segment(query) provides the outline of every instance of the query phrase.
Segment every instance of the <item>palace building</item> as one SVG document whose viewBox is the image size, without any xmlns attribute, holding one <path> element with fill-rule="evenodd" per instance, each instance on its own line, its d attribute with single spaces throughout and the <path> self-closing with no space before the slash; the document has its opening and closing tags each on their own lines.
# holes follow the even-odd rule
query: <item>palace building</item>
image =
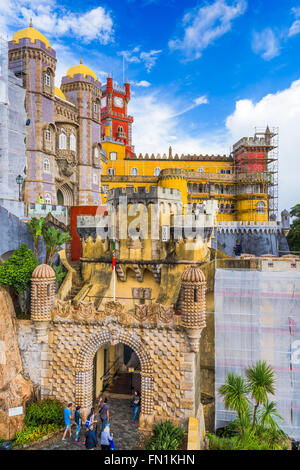
<svg viewBox="0 0 300 470">
<path fill-rule="evenodd" d="M 23 195 L 25 203 L 37 203 L 41 195 L 46 204 L 62 206 L 95 206 L 106 204 L 109 191 L 115 188 L 128 188 L 137 191 L 140 186 L 149 191 L 152 186 L 180 190 L 183 204 L 204 205 L 207 200 L 215 199 L 218 204 L 217 222 L 246 222 L 263 223 L 277 218 L 277 129 L 256 130 L 254 137 L 245 137 L 235 144 L 230 155 L 177 155 L 169 148 L 168 154 L 148 155 L 136 154 L 132 141 L 133 118 L 127 113 L 130 99 L 130 83 L 119 86 L 110 76 L 102 85 L 94 72 L 81 61 L 79 65 L 71 66 L 62 79 L 60 88 L 55 87 L 56 53 L 45 36 L 30 25 L 28 28 L 16 32 L 9 44 L 9 69 L 23 79 L 23 85 L 26 89 L 26 108 L 28 120 L 26 143 L 27 161 Z"/>
</svg>

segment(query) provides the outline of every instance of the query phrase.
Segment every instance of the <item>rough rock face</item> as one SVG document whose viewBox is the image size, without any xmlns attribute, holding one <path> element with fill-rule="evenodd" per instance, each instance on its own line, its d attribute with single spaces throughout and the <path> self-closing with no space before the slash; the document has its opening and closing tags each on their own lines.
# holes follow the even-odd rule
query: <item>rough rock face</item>
<svg viewBox="0 0 300 470">
<path fill-rule="evenodd" d="M 21 406 L 25 407 L 25 402 L 29 399 L 33 392 L 33 387 L 30 381 L 26 380 L 23 376 L 22 369 L 22 364 L 19 350 L 16 329 L 16 319 L 13 304 L 10 295 L 4 288 L 0 287 L 0 438 L 8 439 L 14 436 L 15 432 L 23 428 L 23 416 L 8 417 L 8 409 Z"/>
</svg>

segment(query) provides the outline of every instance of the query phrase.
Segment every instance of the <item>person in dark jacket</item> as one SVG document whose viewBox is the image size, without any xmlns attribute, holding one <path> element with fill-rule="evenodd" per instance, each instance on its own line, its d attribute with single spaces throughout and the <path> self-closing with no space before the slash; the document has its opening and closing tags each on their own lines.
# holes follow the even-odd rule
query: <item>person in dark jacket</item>
<svg viewBox="0 0 300 470">
<path fill-rule="evenodd" d="M 241 245 L 238 240 L 236 240 L 236 244 L 233 249 L 234 252 L 236 257 L 240 257 L 241 255 L 242 249 Z"/>
<path fill-rule="evenodd" d="M 94 449 L 98 443 L 98 441 L 95 433 L 93 430 L 93 426 L 91 425 L 88 429 L 85 435 L 85 445 L 86 449 L 90 450 L 94 450 Z"/>
</svg>

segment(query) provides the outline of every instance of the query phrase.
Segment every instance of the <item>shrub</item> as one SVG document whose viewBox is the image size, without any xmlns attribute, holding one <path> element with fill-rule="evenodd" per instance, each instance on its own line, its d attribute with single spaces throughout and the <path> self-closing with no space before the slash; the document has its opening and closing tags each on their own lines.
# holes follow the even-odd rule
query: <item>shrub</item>
<svg viewBox="0 0 300 470">
<path fill-rule="evenodd" d="M 64 423 L 64 417 L 63 412 L 64 408 L 62 403 L 57 400 L 46 399 L 38 402 L 32 402 L 26 406 L 26 410 L 24 422 L 26 426 L 30 427 L 35 426 L 51 425 L 55 425 L 59 427 L 63 427 Z"/>
<path fill-rule="evenodd" d="M 151 436 L 146 445 L 146 450 L 177 450 L 182 443 L 184 435 L 184 429 L 178 426 L 174 425 L 169 421 L 158 423 L 153 426 L 152 436 Z"/>
<path fill-rule="evenodd" d="M 0 284 L 13 288 L 18 293 L 24 292 L 28 287 L 30 283 L 32 273 L 38 264 L 38 262 L 35 257 L 32 251 L 24 244 L 14 251 L 14 252 L 10 258 L 3 263 L 0 267 Z"/>
<path fill-rule="evenodd" d="M 60 428 L 61 427 L 56 424 L 46 424 L 48 425 L 32 426 L 28 426 L 22 431 L 17 432 L 15 436 L 14 445 L 15 446 L 21 446 L 25 444 L 28 444 L 37 440 L 44 436 L 45 436 L 54 432 Z"/>
</svg>

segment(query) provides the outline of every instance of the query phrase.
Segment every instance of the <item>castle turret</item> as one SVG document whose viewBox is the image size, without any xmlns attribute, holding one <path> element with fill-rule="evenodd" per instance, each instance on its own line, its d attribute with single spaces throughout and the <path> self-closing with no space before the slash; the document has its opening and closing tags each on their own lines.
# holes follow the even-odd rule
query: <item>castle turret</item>
<svg viewBox="0 0 300 470">
<path fill-rule="evenodd" d="M 205 328 L 206 324 L 205 314 L 206 310 L 206 301 L 205 297 L 206 287 L 206 280 L 203 272 L 199 269 L 197 265 L 192 265 L 184 271 L 181 280 L 181 299 L 180 306 L 182 318 L 182 326 L 186 329 L 187 335 L 190 341 L 191 350 L 194 352 L 199 352 L 199 342 L 202 330 Z"/>
<path fill-rule="evenodd" d="M 54 307 L 55 291 L 55 280 L 56 278 L 54 270 L 48 264 L 42 264 L 37 266 L 33 272 L 31 280 L 31 320 L 41 322 L 46 322 L 51 320 L 51 311 Z"/>
</svg>

